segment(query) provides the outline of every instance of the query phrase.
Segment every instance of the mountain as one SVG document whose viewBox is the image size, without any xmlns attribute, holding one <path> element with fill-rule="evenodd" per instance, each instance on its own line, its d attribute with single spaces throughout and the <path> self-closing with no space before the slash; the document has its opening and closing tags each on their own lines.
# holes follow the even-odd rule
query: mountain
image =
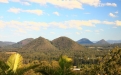
<svg viewBox="0 0 121 75">
<path fill-rule="evenodd" d="M 35 39 L 31 38 L 28 38 L 26 39 L 25 39 L 17 43 L 18 44 L 22 45 L 23 46 L 29 43 Z"/>
<path fill-rule="evenodd" d="M 117 43 L 121 43 L 121 40 L 107 40 L 108 43 L 112 44 Z"/>
<path fill-rule="evenodd" d="M 81 50 L 86 49 L 84 47 L 78 44 L 78 43 L 67 37 L 60 37 L 58 38 L 57 38 L 53 40 L 52 39 L 52 44 L 57 48 L 60 50 Z"/>
<path fill-rule="evenodd" d="M 23 40 L 21 40 L 21 41 L 11 45 L 5 47 L 8 48 L 20 48 L 34 40 L 33 38 L 27 38 Z"/>
<path fill-rule="evenodd" d="M 5 41 L 7 42 L 0 41 L 0 47 L 1 47 L 14 44 L 14 42 L 9 42 Z"/>
<path fill-rule="evenodd" d="M 82 44 L 92 44 L 94 43 L 89 40 L 90 39 L 84 38 L 83 38 L 79 40 L 78 39 L 77 43 Z"/>
<path fill-rule="evenodd" d="M 22 50 L 32 50 L 36 51 L 43 50 L 57 50 L 57 48 L 56 47 L 52 45 L 50 41 L 42 37 L 38 37 L 40 38 L 35 39 L 29 43 L 22 47 Z"/>
<path fill-rule="evenodd" d="M 99 45 L 104 44 L 110 44 L 108 42 L 103 39 L 99 41 L 94 44 L 101 44 Z"/>
</svg>

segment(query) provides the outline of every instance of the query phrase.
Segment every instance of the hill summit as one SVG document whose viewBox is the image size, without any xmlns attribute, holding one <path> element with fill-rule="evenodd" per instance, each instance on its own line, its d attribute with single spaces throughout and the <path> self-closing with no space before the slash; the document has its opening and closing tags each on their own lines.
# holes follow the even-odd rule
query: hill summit
<svg viewBox="0 0 121 75">
<path fill-rule="evenodd" d="M 84 47 L 80 45 L 71 39 L 67 37 L 60 37 L 58 38 L 57 38 L 53 40 L 52 39 L 52 44 L 57 48 L 60 50 L 83 50 L 84 48 Z"/>
<path fill-rule="evenodd" d="M 79 40 L 78 39 L 77 43 L 82 44 L 92 44 L 94 43 L 89 40 L 90 39 L 84 38 L 83 38 Z"/>
<path fill-rule="evenodd" d="M 57 50 L 57 48 L 52 45 L 50 41 L 42 37 L 38 37 L 40 38 L 35 39 L 29 43 L 27 45 L 23 46 L 22 50 L 32 50 L 36 51 L 43 50 Z"/>
<path fill-rule="evenodd" d="M 108 42 L 103 39 L 99 41 L 94 44 L 110 44 Z"/>
<path fill-rule="evenodd" d="M 24 39 L 18 42 L 11 45 L 5 46 L 5 48 L 21 48 L 25 45 L 29 43 L 35 39 L 31 38 L 27 38 L 25 39 Z"/>
</svg>

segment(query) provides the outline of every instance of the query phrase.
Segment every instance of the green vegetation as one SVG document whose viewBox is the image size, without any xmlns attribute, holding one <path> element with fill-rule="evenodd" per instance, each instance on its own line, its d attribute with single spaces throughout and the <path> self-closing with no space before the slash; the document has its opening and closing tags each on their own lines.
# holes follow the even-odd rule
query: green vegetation
<svg viewBox="0 0 121 75">
<path fill-rule="evenodd" d="M 61 55 L 58 60 L 57 62 L 56 60 L 46 61 L 34 60 L 31 62 L 27 64 L 24 64 L 23 61 L 23 57 L 19 54 L 17 53 L 10 55 L 7 61 L 8 62 L 0 61 L 0 75 L 29 75 L 27 74 L 32 75 L 99 75 L 97 74 L 104 75 L 120 75 L 121 73 L 121 49 L 117 47 L 113 49 L 113 50 L 103 57 L 98 58 L 99 63 L 88 64 L 84 64 L 82 63 L 79 71 L 75 71 L 73 70 L 73 66 L 74 60 L 65 55 Z"/>
<path fill-rule="evenodd" d="M 32 41 L 23 47 L 22 50 L 31 50 L 29 51 L 33 50 L 35 51 L 44 50 L 57 50 L 57 48 L 53 46 L 53 45 L 50 43 L 51 42 L 46 39 L 42 37 L 40 37 Z"/>
<path fill-rule="evenodd" d="M 113 47 L 117 45 L 118 44 L 112 45 L 85 45 L 85 47 L 81 45 L 78 44 L 72 40 L 66 37 L 60 37 L 52 41 L 50 41 L 44 38 L 40 37 L 36 39 L 25 45 L 21 48 L 0 48 L 0 75 L 100 75 L 121 75 L 121 49 L 117 47 L 115 48 Z M 76 68 L 72 67 L 75 66 L 76 66 Z M 119 43 L 118 45 L 120 45 Z"/>
<path fill-rule="evenodd" d="M 60 50 L 84 50 L 85 48 L 74 41 L 69 38 L 65 37 L 60 37 L 58 38 L 53 40 L 52 43 L 54 46 Z"/>
</svg>

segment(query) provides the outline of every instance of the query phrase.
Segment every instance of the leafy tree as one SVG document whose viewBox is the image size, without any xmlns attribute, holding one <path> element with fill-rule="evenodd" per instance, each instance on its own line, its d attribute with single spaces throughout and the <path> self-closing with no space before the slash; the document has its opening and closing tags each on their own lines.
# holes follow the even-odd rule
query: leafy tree
<svg viewBox="0 0 121 75">
<path fill-rule="evenodd" d="M 60 59 L 58 60 L 60 61 L 53 61 L 50 63 L 46 61 L 42 61 L 40 62 L 40 66 L 35 69 L 33 69 L 37 72 L 39 72 L 43 74 L 44 75 L 74 75 L 74 71 L 73 73 L 71 69 L 70 69 L 72 65 L 72 59 L 65 55 L 61 55 Z"/>
<path fill-rule="evenodd" d="M 105 56 L 99 64 L 100 65 L 98 65 L 94 67 L 90 70 L 91 74 L 95 74 L 93 73 L 97 74 L 99 74 L 103 75 L 101 74 L 105 75 L 103 74 L 112 75 L 121 75 L 121 49 L 117 47 L 115 48 L 109 53 Z"/>
<path fill-rule="evenodd" d="M 23 75 L 25 72 L 38 66 L 39 65 L 35 65 L 29 64 L 31 65 L 27 64 L 29 65 L 24 65 L 23 62 L 23 57 L 18 53 L 16 53 L 12 55 L 8 58 L 7 63 L 6 63 L 2 61 L 0 61 L 0 75 Z"/>
<path fill-rule="evenodd" d="M 9 69 L 9 67 L 5 62 L 1 61 L 0 62 L 0 75 L 5 75 L 7 70 Z"/>
</svg>

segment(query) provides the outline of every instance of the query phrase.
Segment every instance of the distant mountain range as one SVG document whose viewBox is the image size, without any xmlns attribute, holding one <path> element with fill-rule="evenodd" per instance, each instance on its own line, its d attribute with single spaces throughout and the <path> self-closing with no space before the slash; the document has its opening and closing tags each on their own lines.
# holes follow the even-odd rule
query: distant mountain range
<svg viewBox="0 0 121 75">
<path fill-rule="evenodd" d="M 121 40 L 107 40 L 108 43 L 112 44 L 117 43 L 121 43 Z"/>
<path fill-rule="evenodd" d="M 16 43 L 9 45 L 3 47 L 7 48 L 20 48 L 34 40 L 33 38 L 27 38 L 25 39 L 20 41 Z"/>
<path fill-rule="evenodd" d="M 79 44 L 71 39 L 67 37 L 59 37 L 51 41 L 49 41 L 49 40 L 42 37 L 39 37 L 35 39 L 31 38 L 28 38 L 16 43 L 12 44 L 13 45 L 4 46 L 4 48 L 18 48 L 23 51 L 27 50 L 32 51 L 39 51 L 44 50 L 44 51 L 48 50 L 52 51 L 50 50 L 83 50 L 87 49 L 83 46 Z"/>
<path fill-rule="evenodd" d="M 105 41 L 104 39 L 97 41 L 90 41 L 90 40 L 86 38 L 83 38 L 79 40 L 78 39 L 77 43 L 86 45 L 89 44 L 99 44 L 97 45 L 101 44 L 99 45 L 104 44 L 108 44 L 121 43 L 121 40 L 109 40 Z"/>
<path fill-rule="evenodd" d="M 30 50 L 34 51 L 32 50 L 37 51 L 46 50 L 44 51 L 49 50 L 84 50 L 85 48 L 81 45 L 74 41 L 69 38 L 65 37 L 60 37 L 55 39 L 51 41 L 48 40 L 42 37 L 38 37 L 40 38 L 35 39 L 29 43 L 23 46 L 22 49 L 23 50 L 28 50 L 32 51 Z"/>
<path fill-rule="evenodd" d="M 58 50 L 56 49 L 61 50 L 71 50 L 69 49 L 75 50 L 84 49 L 84 47 L 82 46 L 83 45 L 89 45 L 87 44 L 91 45 L 90 44 L 96 45 L 97 43 L 97 45 L 112 44 L 117 43 L 121 43 L 121 40 L 109 40 L 105 41 L 103 38 L 102 40 L 93 42 L 86 38 L 83 38 L 77 41 L 76 42 L 71 39 L 67 37 L 63 36 L 64 37 L 59 37 L 51 41 L 48 40 L 42 37 L 37 38 L 35 39 L 31 38 L 27 38 L 16 43 L 12 42 L 4 42 L 0 41 L 0 47 L 9 48 L 16 48 L 29 49 L 27 48 L 31 49 L 35 49 L 36 50 L 44 48 L 42 49 Z M 81 44 L 83 44 L 81 45 L 80 44 Z"/>
<path fill-rule="evenodd" d="M 6 46 L 9 45 L 16 44 L 13 42 L 9 42 L 5 41 L 7 42 L 0 41 L 0 47 Z"/>
</svg>

